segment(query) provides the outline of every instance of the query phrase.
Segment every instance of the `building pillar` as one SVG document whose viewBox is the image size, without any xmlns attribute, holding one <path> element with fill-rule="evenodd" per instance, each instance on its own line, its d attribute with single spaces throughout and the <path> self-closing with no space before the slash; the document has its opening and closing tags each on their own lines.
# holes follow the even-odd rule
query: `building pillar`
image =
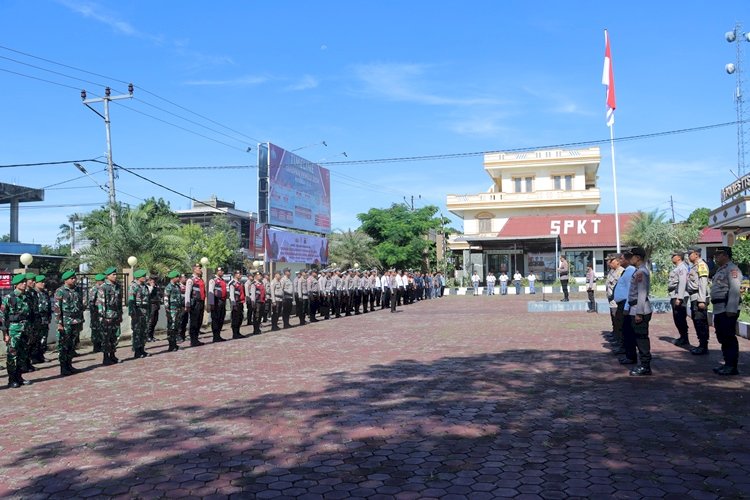
<svg viewBox="0 0 750 500">
<path fill-rule="evenodd" d="M 10 203 L 10 242 L 19 242 L 19 200 L 18 198 L 11 198 Z"/>
</svg>

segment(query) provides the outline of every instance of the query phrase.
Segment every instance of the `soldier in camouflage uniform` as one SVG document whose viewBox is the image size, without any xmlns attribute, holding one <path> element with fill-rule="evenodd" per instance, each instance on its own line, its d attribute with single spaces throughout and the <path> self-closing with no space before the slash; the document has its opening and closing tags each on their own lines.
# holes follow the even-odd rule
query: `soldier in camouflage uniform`
<svg viewBox="0 0 750 500">
<path fill-rule="evenodd" d="M 54 301 L 54 310 L 57 321 L 57 334 L 58 354 L 60 365 L 61 375 L 66 376 L 80 372 L 71 365 L 74 354 L 76 338 L 80 335 L 84 322 L 83 313 L 83 302 L 79 290 L 76 286 L 77 277 L 72 269 L 62 273 L 61 279 L 64 284 L 55 292 Z"/>
<path fill-rule="evenodd" d="M 31 354 L 36 336 L 35 320 L 36 306 L 36 302 L 37 296 L 35 292 L 35 282 L 36 274 L 30 272 L 25 274 L 26 285 L 25 298 L 29 308 L 29 319 L 22 335 L 25 347 L 24 363 L 20 365 L 22 373 L 34 372 L 36 369 L 32 363 Z"/>
<path fill-rule="evenodd" d="M 98 291 L 103 283 L 105 275 L 101 273 L 94 276 L 95 284 L 89 288 L 87 300 L 88 309 L 90 314 L 90 319 L 91 339 L 93 347 L 93 353 L 97 353 L 102 352 L 102 327 L 97 303 Z"/>
<path fill-rule="evenodd" d="M 104 366 L 115 364 L 121 362 L 115 355 L 120 332 L 120 325 L 122 322 L 122 293 L 120 285 L 117 280 L 116 267 L 109 267 L 105 272 L 105 281 L 98 289 L 97 299 L 98 315 L 101 322 L 102 334 L 101 338 L 102 342 L 103 362 Z"/>
<path fill-rule="evenodd" d="M 166 275 L 170 280 L 164 290 L 164 294 L 163 298 L 167 320 L 167 329 L 168 351 L 169 352 L 178 350 L 177 340 L 182 318 L 184 306 L 184 298 L 179 284 L 180 276 L 179 271 L 172 271 Z"/>
<path fill-rule="evenodd" d="M 155 342 L 155 331 L 158 321 L 159 313 L 163 300 L 163 290 L 159 283 L 159 278 L 155 275 L 151 275 L 148 281 L 149 299 L 150 303 L 148 323 L 147 334 L 147 342 Z"/>
<path fill-rule="evenodd" d="M 4 340 L 6 344 L 7 356 L 8 386 L 15 389 L 22 385 L 31 383 L 22 379 L 21 364 L 25 362 L 23 358 L 26 350 L 23 344 L 23 333 L 26 329 L 30 316 L 30 310 L 25 296 L 26 288 L 25 274 L 18 274 L 11 280 L 15 288 L 12 293 L 4 297 L 2 304 L 2 323 Z"/>
<path fill-rule="evenodd" d="M 33 362 L 40 363 L 44 363 L 47 361 L 44 356 L 44 352 L 49 331 L 49 326 L 51 319 L 52 310 L 48 293 L 46 289 L 45 275 L 38 275 L 35 279 L 35 287 L 36 299 L 35 304 L 36 310 L 34 316 L 34 327 L 35 331 L 34 340 L 29 354 Z"/>
<path fill-rule="evenodd" d="M 134 279 L 129 287 L 128 296 L 128 311 L 131 318 L 132 342 L 132 349 L 134 353 L 134 358 L 144 358 L 150 355 L 145 350 L 146 339 L 150 306 L 149 290 L 145 282 L 146 270 L 141 269 L 134 272 Z"/>
</svg>

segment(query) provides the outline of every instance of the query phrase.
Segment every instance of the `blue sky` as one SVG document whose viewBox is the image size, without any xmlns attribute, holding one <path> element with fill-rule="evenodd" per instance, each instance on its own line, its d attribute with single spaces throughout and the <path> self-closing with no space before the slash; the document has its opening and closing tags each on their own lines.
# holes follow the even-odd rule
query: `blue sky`
<svg viewBox="0 0 750 500">
<path fill-rule="evenodd" d="M 734 78 L 725 74 L 724 65 L 735 60 L 735 49 L 723 37 L 742 16 L 750 29 L 747 1 L 594 2 L 444 1 L 215 2 L 169 1 L 4 0 L 0 5 L 0 45 L 107 76 L 91 76 L 0 48 L 0 164 L 92 158 L 105 154 L 104 122 L 81 104 L 78 89 L 101 95 L 104 84 L 124 92 L 122 81 L 133 81 L 139 100 L 112 104 L 113 159 L 126 167 L 255 165 L 256 141 L 271 141 L 289 150 L 315 144 L 297 153 L 313 161 L 355 160 L 510 149 L 607 138 L 604 88 L 601 84 L 605 27 L 610 33 L 617 91 L 616 136 L 626 136 L 734 121 Z M 621 211 L 667 209 L 671 194 L 680 220 L 698 206 L 718 207 L 720 188 L 731 182 L 737 162 L 736 128 L 726 127 L 704 132 L 618 143 L 617 158 Z M 490 185 L 479 156 L 448 160 L 332 166 L 332 227 L 343 229 L 357 227 L 356 214 L 415 196 L 418 205 L 436 204 L 445 212 L 445 195 L 482 192 Z M 21 241 L 51 243 L 69 213 L 87 211 L 107 197 L 89 178 L 82 178 L 47 191 L 44 202 L 21 207 Z M 205 170 L 139 172 L 180 192 L 203 200 L 214 194 L 247 210 L 257 211 L 256 169 Z M 0 170 L 1 180 L 40 188 L 81 175 L 70 164 Z M 190 201 L 122 172 L 117 180 L 118 200 L 134 204 L 149 196 L 164 197 L 176 208 L 187 208 Z M 613 211 L 609 146 L 604 144 L 599 175 L 603 212 Z M 215 139 L 206 139 L 138 113 L 140 111 Z M 106 173 L 91 163 L 87 168 L 100 185 L 106 183 Z M 31 64 L 94 82 L 85 83 L 15 62 Z M 147 102 L 226 134 L 222 135 L 152 107 Z M 214 121 L 210 122 L 156 98 L 142 88 Z M 8 208 L 0 209 L 0 234 L 8 232 Z M 62 87 L 12 74 L 8 70 L 73 86 Z"/>
</svg>

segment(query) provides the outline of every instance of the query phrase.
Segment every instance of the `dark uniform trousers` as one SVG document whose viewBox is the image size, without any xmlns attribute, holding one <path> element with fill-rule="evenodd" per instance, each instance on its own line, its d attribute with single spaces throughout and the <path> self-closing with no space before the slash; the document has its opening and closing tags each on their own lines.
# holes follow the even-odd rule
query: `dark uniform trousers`
<svg viewBox="0 0 750 500">
<path fill-rule="evenodd" d="M 190 316 L 190 312 L 184 312 L 180 316 L 179 335 L 180 339 L 184 341 L 186 337 L 187 328 L 189 324 Z"/>
<path fill-rule="evenodd" d="M 730 316 L 724 312 L 714 315 L 714 325 L 717 339 L 720 344 L 725 364 L 730 367 L 737 368 L 739 355 L 739 346 L 736 334 L 737 315 Z"/>
<path fill-rule="evenodd" d="M 396 312 L 396 308 L 398 304 L 398 297 L 400 294 L 400 289 L 391 290 L 389 289 L 390 300 L 389 300 L 391 312 L 393 313 Z"/>
<path fill-rule="evenodd" d="M 386 288 L 382 294 L 382 300 L 381 309 L 389 308 L 390 306 L 390 302 L 392 298 L 391 295 L 391 290 L 390 288 Z"/>
<path fill-rule="evenodd" d="M 363 313 L 367 313 L 368 311 L 368 305 L 370 302 L 371 290 L 369 289 L 364 289 L 362 292 L 362 301 Z"/>
<path fill-rule="evenodd" d="M 371 290 L 370 295 L 370 311 L 374 311 L 376 307 L 380 305 L 381 293 L 380 289 L 379 288 L 375 288 Z"/>
<path fill-rule="evenodd" d="M 687 308 L 683 299 L 679 305 L 675 304 L 678 299 L 674 298 L 671 301 L 672 312 L 674 324 L 678 331 L 681 339 L 688 340 Z"/>
<path fill-rule="evenodd" d="M 201 300 L 196 300 L 191 304 L 189 321 L 190 325 L 189 333 L 191 344 L 194 345 L 199 341 L 199 336 L 204 310 L 204 302 Z"/>
<path fill-rule="evenodd" d="M 360 307 L 362 303 L 362 290 L 360 289 L 356 289 L 353 291 L 354 307 L 354 312 L 356 315 L 360 314 Z"/>
<path fill-rule="evenodd" d="M 317 321 L 316 315 L 317 316 L 320 305 L 320 301 L 319 292 L 310 292 L 309 305 L 309 320 L 312 322 Z"/>
<path fill-rule="evenodd" d="M 271 305 L 271 326 L 273 330 L 278 330 L 278 321 L 282 311 L 282 297 L 274 297 L 274 300 Z"/>
<path fill-rule="evenodd" d="M 615 341 L 615 343 L 619 345 L 623 345 L 623 327 L 625 318 L 624 317 L 624 306 L 625 302 L 623 301 L 618 303 L 616 308 L 613 308 L 614 312 L 612 315 L 613 334 Z"/>
<path fill-rule="evenodd" d="M 290 318 L 292 310 L 293 304 L 293 300 L 291 295 L 285 295 L 283 298 L 281 315 L 282 315 L 283 328 L 290 328 Z"/>
<path fill-rule="evenodd" d="M 618 309 L 623 310 L 622 342 L 626 357 L 633 361 L 637 361 L 636 340 L 635 334 L 633 327 L 632 317 L 625 313 L 624 309 L 625 301 L 618 302 Z"/>
<path fill-rule="evenodd" d="M 221 338 L 221 332 L 226 314 L 226 300 L 216 299 L 211 312 L 211 326 L 213 335 L 213 339 L 216 340 Z"/>
<path fill-rule="evenodd" d="M 231 316 L 231 326 L 233 334 L 233 337 L 238 337 L 240 334 L 240 327 L 241 327 L 244 315 L 244 305 L 241 301 L 237 301 L 232 305 Z"/>
<path fill-rule="evenodd" d="M 341 290 L 333 290 L 331 297 L 332 302 L 333 314 L 338 318 L 340 317 L 341 309 Z"/>
<path fill-rule="evenodd" d="M 331 307 L 331 296 L 327 293 L 321 293 L 321 296 L 319 305 L 321 314 L 326 320 L 330 319 Z"/>
<path fill-rule="evenodd" d="M 308 313 L 309 309 L 309 299 L 305 296 L 301 296 L 300 300 L 297 304 L 297 315 L 301 325 L 307 324 L 305 318 Z"/>
<path fill-rule="evenodd" d="M 343 291 L 341 294 L 341 312 L 345 314 L 346 316 L 350 316 L 350 296 L 349 291 Z"/>
<path fill-rule="evenodd" d="M 251 308 L 253 311 L 253 334 L 260 334 L 261 332 L 260 325 L 263 312 L 266 308 L 266 302 L 261 302 L 260 300 L 256 300 L 254 304 L 251 303 Z"/>
<path fill-rule="evenodd" d="M 652 315 L 653 314 L 642 315 L 642 320 L 640 323 L 636 323 L 635 316 L 631 316 L 632 326 L 635 336 L 636 344 L 640 360 L 640 364 L 645 367 L 650 367 L 650 363 L 652 358 L 651 353 L 651 349 L 649 335 L 649 325 Z"/>
<path fill-rule="evenodd" d="M 247 312 L 246 325 L 248 326 L 252 324 L 254 315 L 254 308 L 251 300 L 250 299 L 246 299 L 246 306 Z"/>
<path fill-rule="evenodd" d="M 707 348 L 709 339 L 709 331 L 707 315 L 707 307 L 701 311 L 698 307 L 698 303 L 691 301 L 691 311 L 693 323 L 699 342 L 699 346 Z"/>
</svg>

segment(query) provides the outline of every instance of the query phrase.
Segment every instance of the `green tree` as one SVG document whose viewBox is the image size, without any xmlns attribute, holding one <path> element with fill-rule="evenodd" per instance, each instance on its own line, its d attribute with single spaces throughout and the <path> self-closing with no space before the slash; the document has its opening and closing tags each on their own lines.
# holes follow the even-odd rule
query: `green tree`
<svg viewBox="0 0 750 500">
<path fill-rule="evenodd" d="M 437 207 L 431 205 L 415 210 L 411 210 L 402 204 L 393 204 L 389 209 L 371 209 L 366 213 L 356 215 L 362 224 L 360 230 L 370 236 L 375 242 L 374 255 L 382 263 L 389 267 L 427 269 L 431 267 L 430 263 L 435 260 L 435 244 L 429 237 L 431 231 L 439 231 L 445 224 L 444 219 L 434 217 L 438 211 Z"/>
<path fill-rule="evenodd" d="M 344 268 L 352 268 L 356 262 L 363 268 L 368 268 L 379 267 L 380 263 L 374 255 L 374 240 L 362 231 L 350 229 L 346 231 L 338 230 L 329 235 L 329 262 L 334 263 L 339 267 Z"/>
<path fill-rule="evenodd" d="M 732 247 L 733 260 L 737 265 L 746 269 L 750 266 L 750 240 L 745 237 L 738 237 Z"/>
<path fill-rule="evenodd" d="M 708 208 L 702 207 L 694 210 L 688 217 L 686 221 L 689 224 L 696 226 L 701 229 L 706 228 L 709 224 L 709 214 L 711 210 Z"/>
<path fill-rule="evenodd" d="M 208 258 L 210 267 L 221 266 L 232 269 L 240 269 L 244 263 L 240 249 L 240 240 L 237 230 L 230 224 L 225 216 L 218 215 L 213 217 L 207 229 L 203 229 L 200 225 L 193 224 L 183 225 L 178 232 L 185 242 L 183 249 L 183 259 L 186 264 L 198 262 L 203 257 Z"/>
<path fill-rule="evenodd" d="M 144 205 L 133 208 L 117 206 L 117 223 L 112 227 L 108 208 L 98 209 L 83 218 L 83 236 L 92 242 L 89 246 L 67 260 L 67 264 L 76 266 L 81 262 L 88 263 L 93 270 L 101 270 L 112 265 L 121 268 L 126 267 L 128 257 L 132 255 L 138 257 L 138 267 L 148 269 L 162 274 L 175 267 L 185 268 L 183 247 L 185 243 L 179 232 L 180 224 L 175 215 L 158 214 Z"/>
</svg>

